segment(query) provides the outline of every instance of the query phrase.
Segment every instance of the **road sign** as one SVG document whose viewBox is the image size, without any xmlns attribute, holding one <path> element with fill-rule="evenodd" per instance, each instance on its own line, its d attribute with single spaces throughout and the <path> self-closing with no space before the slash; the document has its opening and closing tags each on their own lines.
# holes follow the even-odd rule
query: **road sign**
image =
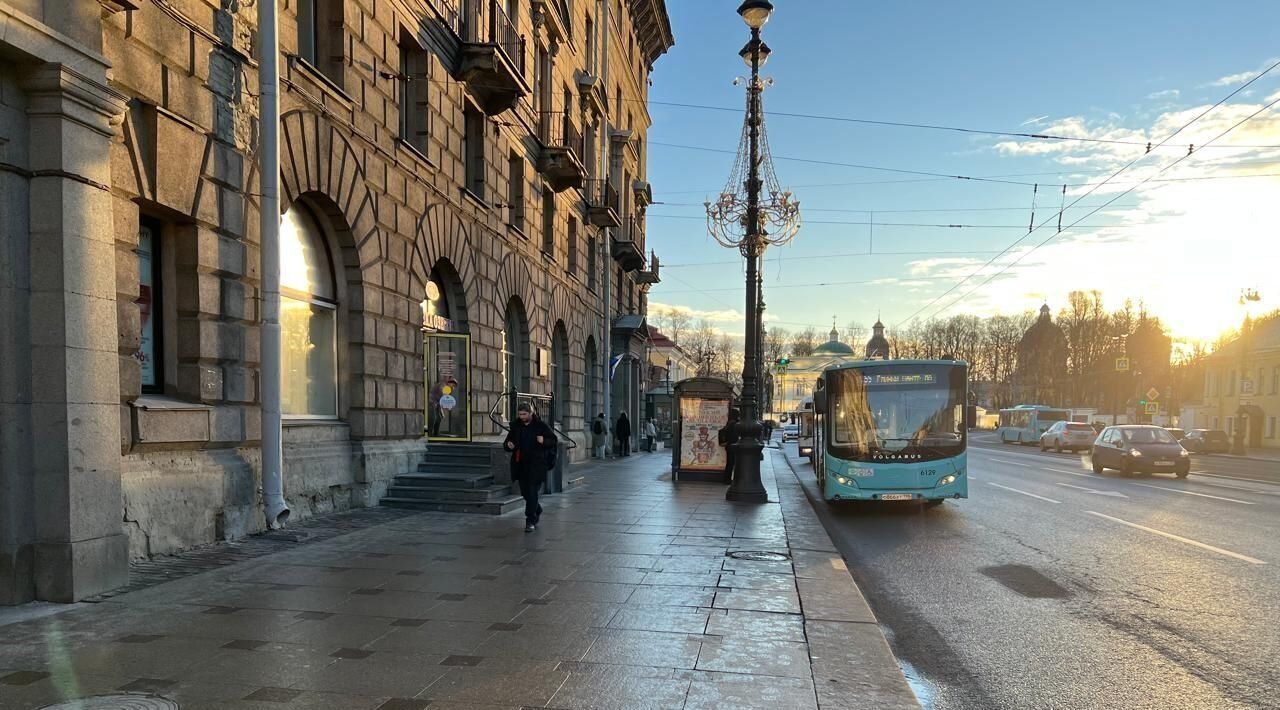
<svg viewBox="0 0 1280 710">
<path fill-rule="evenodd" d="M 1157 388 L 1151 387 L 1147 392 L 1147 399 L 1158 399 L 1161 393 Z"/>
<path fill-rule="evenodd" d="M 1241 379 L 1240 384 L 1240 395 L 1250 395 L 1254 394 L 1254 381 L 1251 379 Z"/>
<path fill-rule="evenodd" d="M 1128 371 L 1130 366 L 1130 359 L 1127 357 L 1116 358 L 1115 365 L 1116 371 L 1121 372 Z"/>
<path fill-rule="evenodd" d="M 1158 415 L 1160 406 L 1158 402 L 1147 402 L 1145 406 L 1145 413 L 1149 415 Z"/>
</svg>

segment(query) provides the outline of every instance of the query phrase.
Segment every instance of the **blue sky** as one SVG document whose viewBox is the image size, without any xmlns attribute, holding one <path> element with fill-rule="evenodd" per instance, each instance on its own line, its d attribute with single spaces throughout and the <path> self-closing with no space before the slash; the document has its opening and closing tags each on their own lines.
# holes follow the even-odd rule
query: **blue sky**
<svg viewBox="0 0 1280 710">
<path fill-rule="evenodd" d="M 792 330 L 857 320 L 868 326 L 880 311 L 886 325 L 935 314 L 1014 312 L 1038 307 L 1046 299 L 1056 311 L 1071 288 L 1101 288 L 1111 305 L 1142 299 L 1180 335 L 1207 337 L 1239 320 L 1238 288 L 1251 285 L 1264 293 L 1259 309 L 1280 305 L 1273 271 L 1280 260 L 1280 178 L 1220 179 L 1231 175 L 1280 173 L 1280 149 L 1204 149 L 1156 176 L 1164 166 L 1280 96 L 1279 67 L 1115 179 L 1086 197 L 1078 183 L 1101 180 L 1144 150 L 1135 146 L 1014 141 L 995 137 L 774 116 L 767 121 L 774 155 L 972 176 L 1017 175 L 1016 182 L 1038 183 L 1036 221 L 1052 221 L 983 271 L 985 262 L 1028 232 L 1033 186 L 914 178 L 908 175 L 777 159 L 778 179 L 798 194 L 807 224 L 792 245 L 771 251 L 765 269 L 770 319 Z M 1033 4 L 924 2 L 880 3 L 781 0 L 763 35 L 774 52 L 764 73 L 777 81 L 765 94 L 765 110 L 1157 142 L 1279 58 L 1280 2 L 1236 2 L 1218 6 L 1187 2 Z M 732 164 L 733 155 L 668 147 L 662 143 L 735 150 L 742 114 L 652 104 L 648 157 L 656 204 L 649 208 L 648 239 L 663 260 L 662 283 L 651 292 L 651 303 L 684 307 L 731 332 L 741 331 L 742 267 L 734 255 L 707 238 L 702 202 L 718 193 Z M 748 36 L 731 0 L 669 0 L 677 44 L 656 66 L 650 100 L 738 108 L 745 98 L 731 80 L 748 72 L 736 55 Z M 1080 224 L 1098 227 L 1066 231 L 1035 252 L 1023 251 L 1054 233 L 1063 182 L 1081 207 L 1065 213 L 1065 225 L 1147 176 L 1155 179 Z M 1279 105 L 1218 140 L 1219 144 L 1280 145 Z M 868 251 L 871 226 L 823 222 L 874 222 L 874 250 L 913 254 L 815 257 Z M 920 309 L 976 269 L 978 275 L 930 308 Z M 960 229 L 888 225 L 894 223 L 979 225 Z M 1018 256 L 1022 262 L 960 299 Z"/>
</svg>

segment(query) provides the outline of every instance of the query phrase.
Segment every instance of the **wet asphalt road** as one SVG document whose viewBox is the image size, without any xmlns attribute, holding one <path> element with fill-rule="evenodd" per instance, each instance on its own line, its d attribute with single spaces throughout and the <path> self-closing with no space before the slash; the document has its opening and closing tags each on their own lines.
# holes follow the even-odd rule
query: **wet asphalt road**
<svg viewBox="0 0 1280 710">
<path fill-rule="evenodd" d="M 974 441 L 970 448 L 970 498 L 925 511 L 914 505 L 816 507 L 883 627 L 925 707 L 942 709 L 1045 708 L 1280 708 L 1280 464 L 1209 458 L 1197 459 L 1190 479 L 1180 482 L 1171 475 L 1126 479 L 1111 471 L 1098 477 L 1089 470 L 1086 457 Z M 787 444 L 788 455 L 812 499 L 818 494 L 811 467 Z"/>
</svg>

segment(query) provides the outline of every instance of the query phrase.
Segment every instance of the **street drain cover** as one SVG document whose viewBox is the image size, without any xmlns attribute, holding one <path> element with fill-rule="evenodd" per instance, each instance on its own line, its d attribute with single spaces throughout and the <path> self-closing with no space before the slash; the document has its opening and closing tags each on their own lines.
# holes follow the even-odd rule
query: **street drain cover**
<svg viewBox="0 0 1280 710">
<path fill-rule="evenodd" d="M 128 694 L 108 695 L 78 699 L 52 705 L 45 706 L 40 710 L 178 710 L 179 706 L 176 702 L 161 697 L 146 695 Z"/>
<path fill-rule="evenodd" d="M 770 561 L 781 562 L 790 560 L 787 554 L 767 551 L 734 551 L 726 554 L 729 558 L 753 561 Z"/>
</svg>

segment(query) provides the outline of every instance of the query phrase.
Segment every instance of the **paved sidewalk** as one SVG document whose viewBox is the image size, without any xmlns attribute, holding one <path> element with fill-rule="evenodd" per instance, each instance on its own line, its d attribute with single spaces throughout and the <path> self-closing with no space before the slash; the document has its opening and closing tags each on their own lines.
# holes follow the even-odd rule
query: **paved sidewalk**
<svg viewBox="0 0 1280 710">
<path fill-rule="evenodd" d="M 184 708 L 334 709 L 489 708 L 903 708 L 918 707 L 865 603 L 779 452 L 770 449 L 764 463 L 770 505 L 728 504 L 721 485 L 669 482 L 669 454 L 643 454 L 586 467 L 586 484 L 544 500 L 543 525 L 526 535 L 520 512 L 498 518 L 437 513 L 409 515 L 351 532 L 0 628 L 0 708 L 25 710 L 81 697 L 123 693 L 155 694 Z M 779 552 L 779 561 L 735 560 L 732 552 Z"/>
</svg>

